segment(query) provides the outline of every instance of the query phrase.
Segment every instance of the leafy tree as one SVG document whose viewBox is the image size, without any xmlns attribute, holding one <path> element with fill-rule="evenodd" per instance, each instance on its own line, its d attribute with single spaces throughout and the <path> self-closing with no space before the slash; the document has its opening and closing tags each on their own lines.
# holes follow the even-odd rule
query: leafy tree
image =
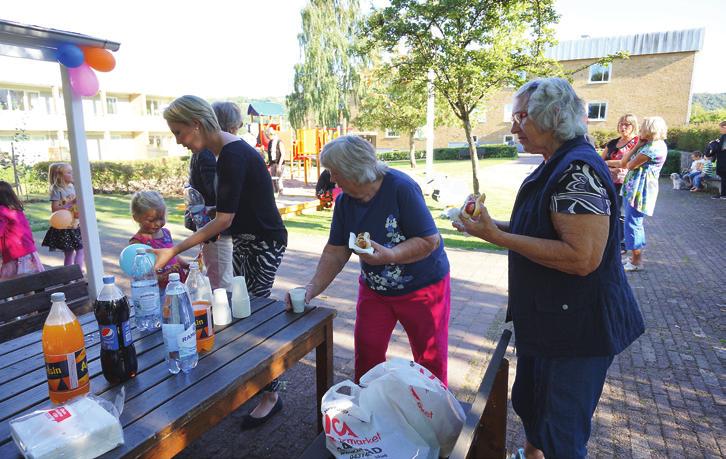
<svg viewBox="0 0 726 459">
<path fill-rule="evenodd" d="M 303 61 L 295 65 L 294 85 L 292 94 L 287 97 L 291 124 L 297 128 L 305 126 L 335 126 L 350 119 L 350 103 L 356 101 L 361 88 L 359 70 L 364 61 L 356 44 L 360 22 L 359 0 L 310 0 L 307 6 L 301 11 L 302 21 L 302 31 L 298 36 Z"/>
<path fill-rule="evenodd" d="M 689 121 L 690 123 L 699 124 L 716 122 L 717 123 L 726 119 L 726 108 L 719 108 L 707 109 L 699 103 L 694 102 L 692 105 L 692 109 Z"/>
<path fill-rule="evenodd" d="M 709 111 L 713 110 L 726 109 L 726 93 L 698 93 L 693 95 L 693 102 L 694 106 L 697 104 L 701 105 L 704 110 Z"/>
<path fill-rule="evenodd" d="M 425 80 L 429 68 L 435 72 L 434 84 L 437 94 L 446 100 L 465 129 L 472 165 L 473 190 L 479 192 L 478 161 L 471 133 L 471 115 L 491 94 L 505 86 L 522 84 L 527 76 L 561 74 L 559 64 L 544 57 L 543 50 L 554 42 L 552 25 L 558 18 L 554 8 L 554 0 L 391 0 L 390 6 L 375 10 L 368 18 L 364 32 L 373 44 L 389 52 L 397 51 L 402 45 L 407 52 L 389 65 L 396 68 L 402 78 L 410 80 Z"/>
<path fill-rule="evenodd" d="M 410 156 L 410 164 L 412 168 L 416 168 L 415 149 L 415 136 L 417 129 L 426 124 L 427 90 L 426 82 L 419 80 L 409 81 L 402 79 L 396 69 L 379 68 L 371 73 L 370 84 L 366 93 L 360 104 L 359 113 L 355 120 L 357 126 L 374 129 L 382 127 L 389 128 L 404 133 L 408 137 Z M 435 125 L 440 126 L 444 125 L 449 126 L 454 124 L 455 118 L 449 106 L 440 98 L 436 98 L 436 114 Z"/>
</svg>

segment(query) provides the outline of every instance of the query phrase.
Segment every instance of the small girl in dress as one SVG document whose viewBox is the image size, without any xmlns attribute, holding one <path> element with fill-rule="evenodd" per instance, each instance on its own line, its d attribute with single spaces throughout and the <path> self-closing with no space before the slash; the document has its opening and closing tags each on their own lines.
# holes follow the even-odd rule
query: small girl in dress
<svg viewBox="0 0 726 459">
<path fill-rule="evenodd" d="M 59 250 L 64 251 L 64 265 L 76 264 L 83 268 L 83 244 L 79 224 L 79 216 L 76 195 L 73 183 L 73 172 L 70 164 L 61 162 L 62 163 L 52 163 L 49 168 L 49 174 L 51 210 L 53 212 L 63 209 L 71 211 L 73 215 L 73 221 L 69 228 L 63 229 L 49 228 L 42 242 L 42 246 L 48 246 L 50 251 Z"/>
<path fill-rule="evenodd" d="M 148 245 L 153 248 L 172 248 L 174 244 L 169 230 L 164 228 L 166 207 L 163 197 L 157 191 L 139 191 L 133 195 L 131 203 L 131 211 L 133 218 L 139 225 L 139 231 L 129 240 L 130 244 L 139 243 Z M 185 281 L 188 264 L 175 255 L 163 269 L 156 271 L 160 290 L 163 292 L 168 282 L 169 273 L 175 272 L 179 273 L 181 281 Z"/>
<path fill-rule="evenodd" d="M 23 274 L 42 272 L 44 268 L 38 255 L 29 223 L 23 212 L 23 207 L 10 184 L 4 181 L 0 181 L 0 251 L 2 258 L 0 265 L 0 278 L 4 279 Z"/>
</svg>

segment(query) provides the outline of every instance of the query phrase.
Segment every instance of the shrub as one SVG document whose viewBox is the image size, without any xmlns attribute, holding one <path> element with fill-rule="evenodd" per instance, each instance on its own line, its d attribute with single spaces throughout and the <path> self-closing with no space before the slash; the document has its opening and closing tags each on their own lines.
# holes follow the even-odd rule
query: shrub
<svg viewBox="0 0 726 459">
<path fill-rule="evenodd" d="M 386 161 L 408 161 L 410 153 L 409 151 L 390 151 L 386 152 L 377 153 L 378 160 Z M 421 160 L 425 159 L 425 151 L 420 150 L 415 152 L 415 156 L 416 160 Z"/>
<path fill-rule="evenodd" d="M 670 148 L 675 148 L 687 151 L 703 151 L 709 142 L 719 137 L 719 130 L 718 123 L 704 123 L 696 125 L 669 128 L 668 133 L 668 138 L 666 142 Z"/>
<path fill-rule="evenodd" d="M 129 193 L 145 189 L 151 189 L 156 190 L 166 196 L 179 196 L 188 178 L 188 157 L 168 157 L 150 160 L 124 161 L 95 161 L 90 163 L 93 189 L 95 193 Z M 37 180 L 48 184 L 48 169 L 50 162 L 38 162 L 33 167 L 33 174 Z"/>
<path fill-rule="evenodd" d="M 615 138 L 619 138 L 620 134 L 616 131 L 606 130 L 594 130 L 588 133 L 594 140 L 596 147 L 600 149 L 604 148 L 607 143 L 611 140 Z"/>
<path fill-rule="evenodd" d="M 516 147 L 507 145 L 492 144 L 477 147 L 477 155 L 479 159 L 494 158 L 517 158 L 517 152 Z M 454 160 L 469 159 L 469 152 L 468 147 L 453 147 L 449 148 L 434 148 L 434 160 Z M 383 161 L 405 161 L 409 160 L 409 151 L 391 151 L 385 152 L 377 153 L 378 158 Z M 415 152 L 415 156 L 417 160 L 421 160 L 425 159 L 425 151 L 420 150 Z"/>
<path fill-rule="evenodd" d="M 672 173 L 681 173 L 681 151 L 674 149 L 669 149 L 666 160 L 661 170 L 660 175 L 662 177 L 668 177 Z"/>
</svg>

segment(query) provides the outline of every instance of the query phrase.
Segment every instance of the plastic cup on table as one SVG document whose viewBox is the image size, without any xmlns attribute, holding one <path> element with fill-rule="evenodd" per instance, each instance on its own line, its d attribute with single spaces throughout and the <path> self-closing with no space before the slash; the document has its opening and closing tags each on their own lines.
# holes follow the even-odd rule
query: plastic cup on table
<svg viewBox="0 0 726 459">
<path fill-rule="evenodd" d="M 231 312 L 227 295 L 227 291 L 223 288 L 218 288 L 213 291 L 212 313 L 214 325 L 222 326 L 230 324 L 232 320 Z"/>
<path fill-rule="evenodd" d="M 305 299 L 306 289 L 303 287 L 298 287 L 290 290 L 289 289 L 289 293 L 292 305 L 292 309 L 294 313 L 300 313 L 304 312 L 305 304 Z"/>
</svg>

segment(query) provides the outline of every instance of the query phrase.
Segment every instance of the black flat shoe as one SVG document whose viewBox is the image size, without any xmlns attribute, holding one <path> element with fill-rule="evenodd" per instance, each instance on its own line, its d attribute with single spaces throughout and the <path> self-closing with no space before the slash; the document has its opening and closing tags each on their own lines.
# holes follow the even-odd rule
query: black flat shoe
<svg viewBox="0 0 726 459">
<path fill-rule="evenodd" d="M 249 414 L 242 416 L 241 421 L 240 427 L 242 431 L 243 431 L 255 428 L 265 423 L 274 415 L 281 410 L 283 405 L 281 397 L 278 396 L 278 400 L 268 414 L 262 417 L 254 417 Z"/>
</svg>

